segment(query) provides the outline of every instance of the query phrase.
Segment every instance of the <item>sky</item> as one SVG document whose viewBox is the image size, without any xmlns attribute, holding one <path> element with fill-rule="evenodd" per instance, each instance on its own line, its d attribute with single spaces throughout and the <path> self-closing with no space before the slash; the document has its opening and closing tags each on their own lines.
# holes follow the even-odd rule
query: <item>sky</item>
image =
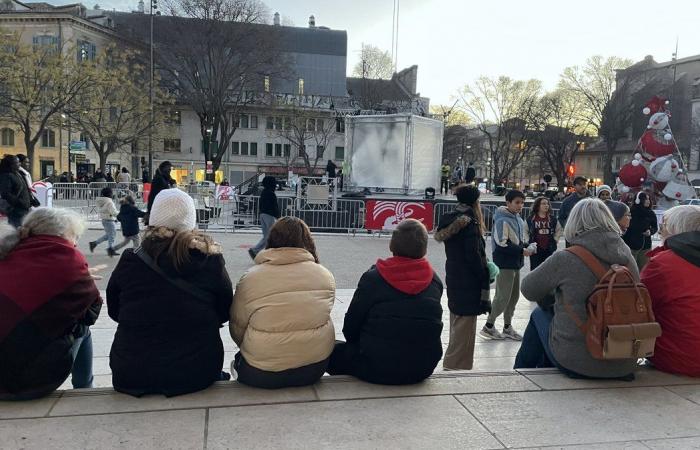
<svg viewBox="0 0 700 450">
<path fill-rule="evenodd" d="M 700 0 L 672 0 L 668 2 L 645 0 L 588 0 L 575 2 L 571 0 L 400 0 L 398 69 L 418 64 L 418 89 L 421 95 L 429 97 L 432 104 L 452 104 L 451 98 L 460 87 L 482 75 L 493 76 L 506 75 L 516 79 L 538 78 L 548 90 L 554 88 L 563 69 L 568 66 L 583 64 L 588 57 L 595 55 L 618 56 L 638 61 L 651 54 L 657 62 L 670 61 L 677 39 L 679 58 L 700 54 Z M 316 18 L 316 25 L 345 30 L 348 34 L 348 74 L 358 60 L 363 42 L 391 51 L 393 0 L 347 0 L 343 2 L 326 0 L 264 0 L 271 13 L 278 12 L 297 26 L 308 26 L 308 18 L 312 13 Z M 137 0 L 98 0 L 103 9 L 131 10 L 136 8 Z M 73 0 L 60 0 L 67 4 Z"/>
</svg>

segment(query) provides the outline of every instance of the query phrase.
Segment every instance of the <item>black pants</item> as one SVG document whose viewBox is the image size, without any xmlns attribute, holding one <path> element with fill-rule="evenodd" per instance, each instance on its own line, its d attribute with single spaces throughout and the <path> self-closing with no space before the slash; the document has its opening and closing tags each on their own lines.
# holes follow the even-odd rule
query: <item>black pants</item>
<svg viewBox="0 0 700 450">
<path fill-rule="evenodd" d="M 538 248 L 537 253 L 531 256 L 530 257 L 530 270 L 532 271 L 536 269 L 540 265 L 549 257 L 554 253 L 549 250 L 543 250 Z"/>
<path fill-rule="evenodd" d="M 449 181 L 449 177 L 442 177 L 441 179 L 440 192 L 442 195 L 443 191 L 443 187 L 444 189 L 444 193 L 447 194 L 449 193 L 450 184 Z"/>
<path fill-rule="evenodd" d="M 235 355 L 234 367 L 238 375 L 237 381 L 250 386 L 267 389 L 276 389 L 288 387 L 295 387 L 312 385 L 318 381 L 326 371 L 328 364 L 328 358 L 319 362 L 297 368 L 275 372 L 258 369 L 248 364 L 240 352 Z"/>
</svg>

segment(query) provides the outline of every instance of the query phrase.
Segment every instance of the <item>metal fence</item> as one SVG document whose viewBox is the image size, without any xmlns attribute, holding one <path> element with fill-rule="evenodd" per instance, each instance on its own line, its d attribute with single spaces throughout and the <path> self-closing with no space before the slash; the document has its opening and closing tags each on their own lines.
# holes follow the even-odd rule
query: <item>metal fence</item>
<svg viewBox="0 0 700 450">
<path fill-rule="evenodd" d="M 493 228 L 493 219 L 496 209 L 502 205 L 488 204 L 482 204 L 481 206 L 484 223 L 487 234 L 490 234 Z M 438 226 L 440 217 L 454 210 L 457 204 L 453 202 L 449 203 L 445 202 L 438 202 L 434 204 L 434 231 Z M 520 215 L 525 220 L 531 213 L 531 206 L 525 206 L 522 210 Z M 556 218 L 558 215 L 558 209 L 553 209 L 552 213 Z"/>
</svg>

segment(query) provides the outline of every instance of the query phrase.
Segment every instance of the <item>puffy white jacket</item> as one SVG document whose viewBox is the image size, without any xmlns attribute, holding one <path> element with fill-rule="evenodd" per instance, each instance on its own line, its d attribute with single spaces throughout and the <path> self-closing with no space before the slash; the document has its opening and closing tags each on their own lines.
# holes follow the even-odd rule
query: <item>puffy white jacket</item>
<svg viewBox="0 0 700 450">
<path fill-rule="evenodd" d="M 256 258 L 256 265 L 243 275 L 237 286 L 230 312 L 230 333 L 248 363 L 258 369 L 275 372 L 296 368 L 319 362 L 329 357 L 334 347 L 335 333 L 330 313 L 335 299 L 335 281 L 333 275 L 321 265 L 316 263 L 311 253 L 299 248 L 264 249 Z"/>
<path fill-rule="evenodd" d="M 113 201 L 109 198 L 105 197 L 98 197 L 96 200 L 96 204 L 98 211 L 101 220 L 115 220 L 118 213 Z"/>
</svg>

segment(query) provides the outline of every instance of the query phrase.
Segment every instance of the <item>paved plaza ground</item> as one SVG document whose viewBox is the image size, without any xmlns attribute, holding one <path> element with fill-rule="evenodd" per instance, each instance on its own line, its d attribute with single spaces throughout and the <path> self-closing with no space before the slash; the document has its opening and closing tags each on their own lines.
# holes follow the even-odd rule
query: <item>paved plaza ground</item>
<svg viewBox="0 0 700 450">
<path fill-rule="evenodd" d="M 349 377 L 325 377 L 314 386 L 271 391 L 256 389 L 229 382 L 218 383 L 205 391 L 172 398 L 149 396 L 138 399 L 112 391 L 108 355 L 116 324 L 106 315 L 106 307 L 92 329 L 95 352 L 94 367 L 98 389 L 70 390 L 68 386 L 44 399 L 20 403 L 0 402 L 0 449 L 79 449 L 83 448 L 194 449 L 491 449 L 514 448 L 617 449 L 700 449 L 700 379 L 677 377 L 643 367 L 634 382 L 571 380 L 551 369 L 511 370 L 519 344 L 512 341 L 484 341 L 477 337 L 474 371 L 438 372 L 425 382 L 411 386 L 374 386 Z M 316 239 L 321 261 L 335 274 L 339 289 L 332 314 L 338 337 L 342 337 L 342 320 L 360 275 L 379 257 L 387 256 L 389 238 L 319 235 Z M 247 247 L 255 242 L 260 234 L 215 234 L 215 238 L 223 245 L 229 273 L 234 281 L 252 264 L 247 255 Z M 106 263 L 111 265 L 98 285 L 102 291 L 117 258 L 110 260 L 101 249 L 87 258 L 91 265 Z M 431 241 L 428 257 L 442 277 L 445 253 L 440 245 Z M 523 331 L 531 306 L 522 298 L 516 311 L 515 327 Z M 228 365 L 236 350 L 226 327 L 221 330 Z M 80 248 L 87 251 L 87 243 L 99 234 L 92 229 L 81 241 Z M 447 325 L 443 333 L 443 345 L 447 346 Z M 442 302 L 447 316 L 446 298 Z"/>
</svg>

